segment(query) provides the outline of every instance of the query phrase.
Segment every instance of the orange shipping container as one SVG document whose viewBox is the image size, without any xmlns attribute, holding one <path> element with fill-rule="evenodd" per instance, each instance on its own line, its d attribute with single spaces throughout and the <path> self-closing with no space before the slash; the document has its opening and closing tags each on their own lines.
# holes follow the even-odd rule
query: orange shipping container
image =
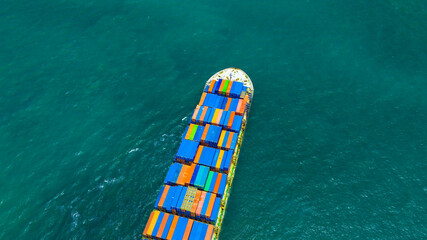
<svg viewBox="0 0 427 240">
<path fill-rule="evenodd" d="M 249 98 L 249 96 L 247 95 L 245 95 L 244 100 L 246 103 L 248 102 Z"/>
<path fill-rule="evenodd" d="M 153 217 L 147 232 L 147 236 L 152 236 L 152 233 L 154 229 L 156 223 L 159 215 L 160 213 L 159 211 L 155 210 L 154 213 Z"/>
<path fill-rule="evenodd" d="M 227 124 L 227 128 L 230 129 L 231 129 L 233 121 L 234 121 L 235 112 L 233 110 L 230 114 L 229 120 Z"/>
<path fill-rule="evenodd" d="M 194 172 L 196 165 L 197 164 L 191 164 L 187 171 L 184 181 L 184 183 L 187 187 L 188 186 L 190 182 Z"/>
<path fill-rule="evenodd" d="M 146 236 L 148 230 L 151 222 L 154 215 L 154 211 L 152 212 L 151 213 L 149 219 L 143 232 L 143 235 Z"/>
<path fill-rule="evenodd" d="M 228 98 L 225 109 L 223 110 L 228 111 L 232 100 L 232 98 Z"/>
<path fill-rule="evenodd" d="M 184 185 L 184 180 L 185 174 L 187 170 L 190 167 L 187 165 L 183 164 L 178 178 L 177 180 L 177 184 L 180 185 Z"/>
<path fill-rule="evenodd" d="M 169 232 L 166 239 L 168 240 L 172 240 L 171 239 L 174 233 L 179 217 L 175 215 L 172 222 Z"/>
<path fill-rule="evenodd" d="M 157 238 L 161 238 L 163 232 L 168 219 L 171 215 L 167 213 L 165 213 L 160 226 L 158 231 L 156 235 Z"/>
<path fill-rule="evenodd" d="M 205 116 L 208 109 L 209 108 L 205 106 L 203 109 L 202 113 L 199 119 L 199 124 L 203 124 L 203 120 Z"/>
<path fill-rule="evenodd" d="M 165 187 L 160 200 L 158 205 L 160 209 L 163 209 L 163 205 L 166 197 L 168 193 L 170 187 L 169 185 L 165 185 Z"/>
<path fill-rule="evenodd" d="M 229 132 L 228 141 L 227 142 L 226 149 L 230 149 L 231 144 L 233 137 L 233 135 L 236 133 L 232 132 Z"/>
<path fill-rule="evenodd" d="M 192 121 L 195 122 L 196 120 L 197 115 L 199 110 L 200 110 L 200 106 L 198 106 L 200 105 L 196 106 L 196 108 L 192 116 Z"/>
<path fill-rule="evenodd" d="M 213 228 L 214 226 L 210 224 L 208 226 L 207 232 L 205 238 L 205 240 L 211 240 L 211 239 L 213 232 Z"/>
<path fill-rule="evenodd" d="M 206 211 L 206 218 L 210 219 L 212 212 L 216 196 L 216 194 L 211 194 L 211 197 L 209 201 L 207 210 Z"/>
<path fill-rule="evenodd" d="M 243 114 L 247 104 L 249 100 L 249 98 L 247 94 L 244 98 L 243 103 L 241 107 L 241 110 L 242 114 Z"/>
<path fill-rule="evenodd" d="M 245 111 L 246 105 L 249 99 L 248 100 L 248 95 L 246 95 L 243 100 L 241 99 L 239 100 L 239 104 L 237 110 L 237 111 L 239 115 L 243 115 L 244 111 Z M 241 101 L 241 105 L 240 103 Z"/>
<path fill-rule="evenodd" d="M 183 180 L 182 178 L 183 184 L 183 185 L 187 185 L 187 183 L 189 183 L 191 179 L 193 171 L 194 171 L 195 165 L 196 164 L 191 164 L 193 165 L 188 166 L 185 172 L 184 173 Z"/>
<path fill-rule="evenodd" d="M 223 174 L 222 173 L 218 173 L 218 174 L 215 184 L 213 192 L 216 193 L 218 193 L 218 191 L 222 177 L 223 177 Z"/>
<path fill-rule="evenodd" d="M 206 95 L 206 92 L 204 92 L 203 91 L 202 96 L 200 100 L 198 105 L 203 105 Z"/>
<path fill-rule="evenodd" d="M 242 115 L 243 115 L 244 112 L 246 107 L 246 103 L 244 100 L 241 107 L 239 110 L 239 114 Z"/>
<path fill-rule="evenodd" d="M 202 193 L 202 191 L 198 190 L 197 190 L 195 198 L 193 202 L 193 203 L 190 213 L 191 211 L 191 216 L 194 217 L 196 216 L 197 207 Z"/>
<path fill-rule="evenodd" d="M 216 82 L 216 80 L 212 80 L 208 90 L 208 93 L 212 93 L 213 88 Z"/>
<path fill-rule="evenodd" d="M 194 221 L 190 219 L 189 219 L 185 230 L 184 235 L 182 239 L 184 240 L 188 240 L 192 227 Z"/>
<path fill-rule="evenodd" d="M 208 131 L 209 130 L 210 124 L 206 124 L 205 129 L 204 127 L 204 131 L 201 138 L 202 144 L 204 142 Z"/>
<path fill-rule="evenodd" d="M 200 145 L 198 148 L 198 150 L 195 157 L 194 163 L 198 163 L 199 160 L 202 152 L 203 150 L 203 146 Z"/>
</svg>

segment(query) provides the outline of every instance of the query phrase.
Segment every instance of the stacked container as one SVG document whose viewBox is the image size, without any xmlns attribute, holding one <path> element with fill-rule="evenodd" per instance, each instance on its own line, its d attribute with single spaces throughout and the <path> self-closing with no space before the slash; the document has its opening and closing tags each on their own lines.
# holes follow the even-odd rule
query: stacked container
<svg viewBox="0 0 427 240">
<path fill-rule="evenodd" d="M 211 239 L 213 232 L 213 225 L 196 221 L 183 217 L 154 210 L 150 215 L 149 219 L 143 233 L 144 236 L 149 237 L 153 239 L 159 239 L 178 240 L 185 239 L 187 240 L 192 239 L 196 240 L 203 239 Z"/>
<path fill-rule="evenodd" d="M 218 235 L 231 182 L 229 176 L 234 174 L 235 161 L 238 155 L 242 135 L 245 127 L 244 123 L 247 111 L 250 105 L 252 93 L 242 82 L 225 79 L 214 79 L 206 86 L 199 102 L 191 116 L 190 123 L 185 130 L 173 163 L 169 169 L 154 205 L 155 209 L 151 214 L 144 230 L 142 238 L 157 239 L 216 239 Z"/>
<path fill-rule="evenodd" d="M 183 139 L 180 146 L 179 147 L 178 152 L 176 155 L 175 160 L 179 162 L 189 163 L 193 161 L 196 154 L 199 143 L 194 141 Z"/>
<path fill-rule="evenodd" d="M 155 203 L 154 208 L 158 210 L 198 220 L 205 222 L 214 224 L 219 212 L 219 206 L 215 205 L 215 203 L 220 203 L 222 195 L 216 193 L 218 190 L 221 184 L 226 184 L 221 182 L 221 176 L 217 176 L 209 181 L 209 185 L 203 191 L 193 187 L 173 186 L 167 185 L 162 188 Z M 197 208 L 205 209 L 205 212 L 202 212 L 197 215 Z M 209 205 L 210 200 L 213 204 Z M 207 211 L 210 214 L 206 214 Z"/>
<path fill-rule="evenodd" d="M 210 169 L 215 170 L 219 172 L 227 173 L 231 163 L 232 158 L 234 151 L 232 150 L 225 150 L 199 145 L 194 161 L 194 163 L 198 163 L 198 164 L 210 167 Z"/>
<path fill-rule="evenodd" d="M 224 194 L 227 175 L 228 174 L 211 171 L 209 167 L 196 164 L 186 165 L 187 164 L 174 163 L 169 170 L 166 177 L 164 181 L 165 187 L 168 187 L 168 185 L 174 186 L 178 185 L 185 186 L 192 186 L 198 189 L 212 192 L 217 194 L 221 196 Z M 213 187 L 218 179 L 217 187 L 215 188 Z M 214 181 L 214 183 L 211 182 Z"/>
</svg>

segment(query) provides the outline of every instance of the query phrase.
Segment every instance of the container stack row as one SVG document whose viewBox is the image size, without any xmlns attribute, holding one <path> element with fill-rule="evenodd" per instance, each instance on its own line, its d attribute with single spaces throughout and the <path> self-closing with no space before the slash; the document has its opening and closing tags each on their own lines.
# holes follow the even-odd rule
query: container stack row
<svg viewBox="0 0 427 240">
<path fill-rule="evenodd" d="M 203 93 L 198 105 L 199 106 L 206 106 L 210 108 L 203 108 L 196 113 L 199 114 L 201 118 L 205 117 L 210 116 L 211 112 L 215 110 L 212 109 L 219 109 L 227 111 L 232 111 L 237 113 L 237 114 L 242 116 L 244 114 L 248 100 L 247 94 L 243 99 L 228 97 L 219 96 L 215 94 Z"/>
<path fill-rule="evenodd" d="M 201 240 L 199 239 L 210 240 L 214 232 L 213 225 L 201 222 L 171 214 L 162 212 L 155 209 L 150 215 L 149 219 L 143 233 L 143 235 L 151 238 L 169 240 Z"/>
<path fill-rule="evenodd" d="M 223 150 L 215 148 L 199 145 L 194 161 L 194 163 L 196 163 L 202 165 L 207 166 L 212 170 L 216 170 L 217 172 L 228 173 L 229 167 L 230 167 L 234 151 L 232 150 Z"/>
<path fill-rule="evenodd" d="M 222 109 L 218 109 L 212 108 L 205 106 L 197 106 L 193 114 L 191 119 L 191 123 L 196 124 L 204 124 L 204 125 L 208 124 L 222 127 L 231 131 L 235 132 L 239 132 L 241 128 L 241 125 L 243 117 L 239 115 L 237 115 L 235 111 L 227 111 Z"/>
<path fill-rule="evenodd" d="M 184 132 L 183 139 L 190 140 L 198 142 L 200 142 L 202 137 L 203 132 L 205 127 L 195 124 L 190 124 L 186 129 Z"/>
<path fill-rule="evenodd" d="M 176 186 L 164 185 L 159 194 L 154 207 L 159 210 L 199 220 L 205 222 L 214 224 L 217 218 L 220 209 L 221 199 L 217 194 L 197 189 L 193 187 Z"/>
<path fill-rule="evenodd" d="M 204 127 L 191 124 L 185 132 L 174 161 L 188 163 L 194 162 L 198 149 L 200 144 L 208 147 L 221 149 L 226 150 L 234 150 L 237 144 L 238 133 L 226 130 L 224 130 L 220 127 L 207 124 Z M 203 133 L 199 134 L 197 133 L 199 128 L 203 129 Z M 196 141 L 200 139 L 200 143 Z"/>
<path fill-rule="evenodd" d="M 204 166 L 197 164 L 185 165 L 187 164 L 174 163 L 170 168 L 164 181 L 164 184 L 171 185 L 191 186 L 203 191 L 211 192 L 216 194 L 220 197 L 222 197 L 224 193 L 227 181 L 227 174 L 210 171 L 209 167 Z"/>
<path fill-rule="evenodd" d="M 235 98 L 243 98 L 246 94 L 247 87 L 244 86 L 242 82 L 238 82 L 229 80 L 218 79 L 220 80 L 212 80 L 210 85 L 206 86 L 204 92 L 217 94 Z"/>
</svg>

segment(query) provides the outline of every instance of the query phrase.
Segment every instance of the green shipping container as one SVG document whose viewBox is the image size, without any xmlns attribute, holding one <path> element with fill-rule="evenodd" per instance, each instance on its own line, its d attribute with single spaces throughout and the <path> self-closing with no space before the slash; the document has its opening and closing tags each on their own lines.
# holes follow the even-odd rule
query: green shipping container
<svg viewBox="0 0 427 240">
<path fill-rule="evenodd" d="M 208 178 L 205 185 L 204 191 L 209 191 L 210 185 L 212 181 L 213 175 L 214 172 L 210 171 L 208 177 Z"/>
<path fill-rule="evenodd" d="M 228 87 L 229 81 L 230 80 L 226 80 L 223 86 L 222 93 L 224 96 L 226 93 Z"/>
<path fill-rule="evenodd" d="M 193 125 L 192 131 L 189 138 L 191 140 L 193 140 L 194 137 L 198 127 L 198 125 Z"/>
</svg>

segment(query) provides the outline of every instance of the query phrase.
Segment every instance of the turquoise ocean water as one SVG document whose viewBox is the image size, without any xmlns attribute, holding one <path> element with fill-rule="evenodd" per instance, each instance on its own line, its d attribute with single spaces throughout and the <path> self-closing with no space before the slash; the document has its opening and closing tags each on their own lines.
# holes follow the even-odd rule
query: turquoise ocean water
<svg viewBox="0 0 427 240">
<path fill-rule="evenodd" d="M 190 115 L 200 97 L 205 81 L 218 70 L 233 66 L 244 69 L 253 80 L 255 88 L 254 100 L 220 239 L 427 239 L 427 2 L 423 0 L 297 1 L 162 1 L 134 0 L 116 1 L 0 0 L 0 239 L 139 239 Z"/>
</svg>

